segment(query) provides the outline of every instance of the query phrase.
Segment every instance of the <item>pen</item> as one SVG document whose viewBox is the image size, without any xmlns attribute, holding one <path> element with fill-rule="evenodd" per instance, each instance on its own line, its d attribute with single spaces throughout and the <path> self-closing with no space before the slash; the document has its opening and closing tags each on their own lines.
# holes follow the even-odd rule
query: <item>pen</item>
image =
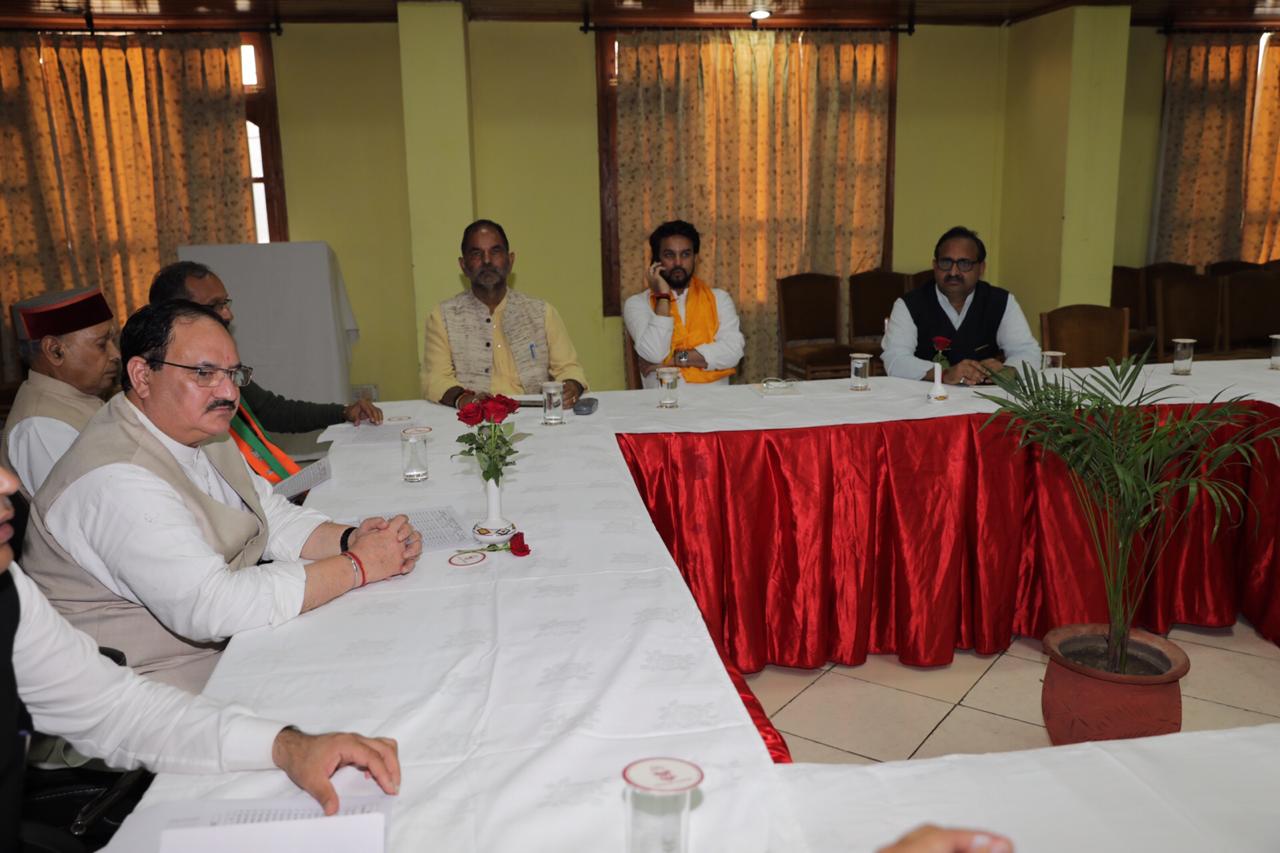
<svg viewBox="0 0 1280 853">
<path fill-rule="evenodd" d="M 536 358 L 535 346 L 532 342 L 529 345 L 530 354 L 531 358 Z"/>
</svg>

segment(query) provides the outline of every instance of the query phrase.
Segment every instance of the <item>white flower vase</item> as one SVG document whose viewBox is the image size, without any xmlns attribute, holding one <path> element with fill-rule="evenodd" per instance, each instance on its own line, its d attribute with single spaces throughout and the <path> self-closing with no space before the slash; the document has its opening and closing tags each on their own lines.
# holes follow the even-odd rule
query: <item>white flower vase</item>
<svg viewBox="0 0 1280 853">
<path fill-rule="evenodd" d="M 502 512 L 500 482 L 485 479 L 484 483 L 487 505 L 486 518 L 473 526 L 473 535 L 476 540 L 486 545 L 503 544 L 510 540 L 517 531 L 515 524 L 504 518 Z"/>
</svg>

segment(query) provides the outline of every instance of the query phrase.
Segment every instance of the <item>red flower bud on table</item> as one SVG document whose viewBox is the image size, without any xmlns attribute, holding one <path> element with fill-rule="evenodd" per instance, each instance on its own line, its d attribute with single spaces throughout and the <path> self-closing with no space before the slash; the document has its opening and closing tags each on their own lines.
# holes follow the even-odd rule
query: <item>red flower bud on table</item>
<svg viewBox="0 0 1280 853">
<path fill-rule="evenodd" d="M 513 410 L 509 409 L 502 397 L 490 397 L 482 402 L 484 417 L 489 421 L 496 424 L 502 422 Z"/>
<path fill-rule="evenodd" d="M 521 557 L 526 556 L 531 553 L 530 547 L 526 544 L 523 532 L 517 532 L 512 538 L 509 543 L 511 553 L 515 556 Z"/>
<path fill-rule="evenodd" d="M 935 336 L 932 340 L 933 345 L 936 350 L 941 351 L 948 349 L 952 343 L 950 339 L 942 336 Z"/>
<path fill-rule="evenodd" d="M 485 414 L 482 403 L 478 402 L 471 402 L 460 409 L 457 415 L 458 419 L 466 425 L 474 427 L 481 423 L 484 419 Z"/>
</svg>

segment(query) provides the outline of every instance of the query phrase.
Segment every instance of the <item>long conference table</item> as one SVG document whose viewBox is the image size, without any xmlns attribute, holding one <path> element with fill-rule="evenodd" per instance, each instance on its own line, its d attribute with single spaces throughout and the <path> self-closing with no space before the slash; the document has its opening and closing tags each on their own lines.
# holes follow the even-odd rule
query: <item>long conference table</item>
<svg viewBox="0 0 1280 853">
<path fill-rule="evenodd" d="M 876 378 L 870 393 L 849 393 L 845 380 L 805 383 L 776 396 L 745 386 L 682 390 L 680 409 L 658 410 L 654 391 L 601 393 L 598 414 L 546 428 L 535 408 L 518 412 L 520 460 L 504 482 L 504 510 L 526 533 L 532 555 L 491 554 L 475 567 L 451 566 L 448 551 L 425 553 L 413 574 L 363 588 L 276 628 L 233 637 L 204 693 L 312 731 L 349 730 L 398 738 L 404 775 L 388 835 L 388 851 L 608 851 L 623 850 L 622 768 L 639 757 L 676 756 L 696 762 L 706 773 L 691 817 L 692 851 L 870 850 L 924 820 L 975 823 L 1009 833 L 1027 850 L 1074 850 L 1084 837 L 1097 849 L 1148 849 L 1145 818 L 1162 821 L 1163 850 L 1219 848 L 1262 851 L 1280 835 L 1273 804 L 1280 726 L 990 756 L 961 756 L 867 767 L 776 764 L 730 673 L 774 662 L 813 666 L 831 659 L 856 662 L 869 651 L 896 651 L 907 663 L 941 663 L 955 647 L 1004 648 L 1016 629 L 1033 634 L 1070 607 L 1031 581 L 1053 565 L 1015 555 L 962 508 L 978 487 L 943 496 L 902 486 L 927 474 L 957 484 L 1020 479 L 1002 500 L 1018 500 L 1006 524 L 1049 524 L 1035 511 L 1038 462 L 1019 457 L 996 428 L 976 430 L 995 405 L 960 387 L 946 403 L 928 403 L 921 383 Z M 384 405 L 386 414 L 433 428 L 428 482 L 402 482 L 398 442 L 350 427 L 339 428 L 329 454 L 332 478 L 311 492 L 307 504 L 340 519 L 452 505 L 467 523 L 483 516 L 484 500 L 473 460 L 453 457 L 463 427 L 449 409 L 412 400 Z M 157 777 L 137 814 L 168 801 L 296 796 L 282 772 Z M 1252 361 L 1199 363 L 1173 401 L 1201 402 L 1228 385 L 1265 406 L 1280 403 L 1280 372 Z M 1259 572 L 1233 574 L 1200 624 L 1230 623 L 1241 605 L 1260 626 L 1279 604 Z M 901 461 L 883 434 L 910 427 L 948 452 Z M 1127 802 L 1079 795 L 1062 809 L 1036 800 L 1035 791 L 1061 793 L 1079 785 L 1135 792 Z M 1245 549 L 1256 567 L 1277 558 L 1250 545 L 1253 532 L 1213 540 L 1225 560 Z M 904 582 L 924 560 L 942 568 L 926 596 Z M 1200 791 L 1151 781 L 1190 772 L 1225 782 Z M 877 578 L 868 542 L 893 543 L 888 578 Z M 846 536 L 863 555 L 846 565 L 831 544 L 804 537 Z M 126 822 L 111 849 L 136 851 L 137 815 Z M 945 548 L 930 540 L 938 524 L 955 529 Z M 1250 481 L 1255 503 L 1274 508 L 1275 498 Z M 1197 620 L 1159 605 L 1151 619 Z M 773 472 L 774 485 L 765 491 L 750 466 Z M 1151 368 L 1153 382 L 1170 382 L 1167 365 Z M 1196 831 L 1168 831 L 1171 813 Z M 886 533 L 889 508 L 905 529 Z M 995 564 L 999 584 L 982 575 Z"/>
</svg>

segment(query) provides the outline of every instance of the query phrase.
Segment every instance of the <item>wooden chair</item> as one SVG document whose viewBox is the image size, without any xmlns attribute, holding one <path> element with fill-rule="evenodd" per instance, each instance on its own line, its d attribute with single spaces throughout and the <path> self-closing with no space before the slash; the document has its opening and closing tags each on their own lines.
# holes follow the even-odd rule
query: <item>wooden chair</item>
<svg viewBox="0 0 1280 853">
<path fill-rule="evenodd" d="M 643 388 L 637 355 L 634 348 L 634 344 L 624 323 L 623 330 L 625 387 L 630 390 Z"/>
<path fill-rule="evenodd" d="M 1224 346 L 1229 349 L 1266 347 L 1266 352 L 1259 357 L 1269 356 L 1269 335 L 1280 334 L 1280 272 L 1259 267 L 1243 268 L 1225 277 L 1223 282 Z"/>
<path fill-rule="evenodd" d="M 1197 342 L 1196 347 L 1197 354 L 1211 354 L 1219 349 L 1221 322 L 1221 288 L 1218 282 L 1199 274 L 1166 270 L 1154 278 L 1156 317 L 1156 343 L 1157 357 L 1160 361 L 1172 356 L 1172 339 L 1176 337 L 1194 338 Z"/>
<path fill-rule="evenodd" d="M 1224 260 L 1208 264 L 1205 268 L 1205 274 L 1214 279 L 1221 279 L 1241 271 L 1261 269 L 1263 265 L 1240 260 Z"/>
<path fill-rule="evenodd" d="M 1145 352 L 1154 340 L 1154 331 L 1146 321 L 1149 312 L 1146 302 L 1146 292 L 1143 282 L 1142 270 L 1135 267 L 1117 265 L 1113 267 L 1110 302 L 1111 308 L 1128 308 L 1130 321 L 1129 343 L 1131 353 L 1138 354 Z"/>
<path fill-rule="evenodd" d="M 850 345 L 855 350 L 875 355 L 881 350 L 886 318 L 890 315 L 895 301 L 904 294 L 908 278 L 902 274 L 883 270 L 874 270 L 851 275 L 849 281 Z"/>
<path fill-rule="evenodd" d="M 1130 312 L 1128 307 L 1112 307 L 1080 304 L 1061 307 L 1040 315 L 1042 349 L 1064 351 L 1064 367 L 1085 368 L 1106 365 L 1108 357 L 1119 363 L 1129 352 Z"/>
<path fill-rule="evenodd" d="M 909 291 L 934 282 L 935 280 L 933 268 L 929 268 L 913 274 L 906 274 L 908 281 L 905 288 Z"/>
<path fill-rule="evenodd" d="M 809 379 L 847 377 L 850 373 L 849 355 L 855 351 L 851 347 L 837 343 L 839 319 L 838 302 L 839 279 L 835 276 L 816 273 L 801 273 L 778 279 L 779 360 L 783 377 Z"/>
<path fill-rule="evenodd" d="M 1196 270 L 1195 266 L 1171 262 L 1159 262 L 1140 268 L 1141 286 L 1141 307 L 1142 315 L 1137 319 L 1136 328 L 1141 329 L 1150 329 L 1154 335 L 1156 325 L 1155 306 L 1155 281 L 1162 275 L 1175 275 L 1194 274 Z"/>
</svg>

